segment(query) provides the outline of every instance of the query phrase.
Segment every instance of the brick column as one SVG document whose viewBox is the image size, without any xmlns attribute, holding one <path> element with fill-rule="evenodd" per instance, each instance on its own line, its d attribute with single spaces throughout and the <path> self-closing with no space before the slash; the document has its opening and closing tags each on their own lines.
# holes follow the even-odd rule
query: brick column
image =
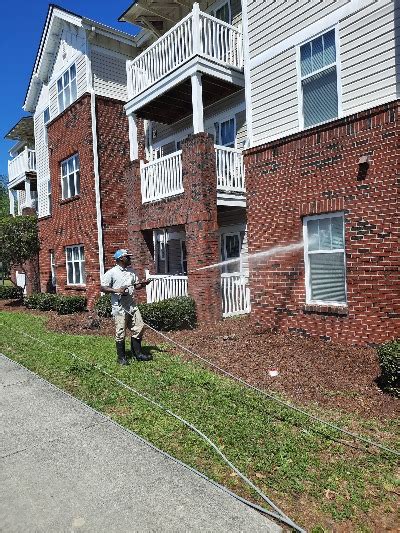
<svg viewBox="0 0 400 533">
<path fill-rule="evenodd" d="M 140 168 L 140 160 L 135 160 L 130 162 L 126 170 L 125 175 L 127 191 L 127 210 L 128 228 L 127 243 L 129 251 L 132 253 L 132 265 L 135 272 L 140 279 L 144 278 L 146 269 L 154 271 L 154 263 L 152 253 L 152 241 L 147 234 L 148 232 L 141 232 L 142 207 Z M 146 302 L 146 291 L 144 289 L 136 293 L 137 298 L 139 302 Z"/>
<path fill-rule="evenodd" d="M 216 171 L 214 141 L 213 136 L 205 133 L 199 133 L 190 136 L 182 142 L 182 166 L 187 214 L 185 227 L 188 265 L 189 294 L 195 299 L 198 319 L 200 323 L 215 322 L 221 319 L 221 303 L 220 272 L 218 268 L 198 271 L 198 268 L 220 262 L 217 215 Z"/>
</svg>

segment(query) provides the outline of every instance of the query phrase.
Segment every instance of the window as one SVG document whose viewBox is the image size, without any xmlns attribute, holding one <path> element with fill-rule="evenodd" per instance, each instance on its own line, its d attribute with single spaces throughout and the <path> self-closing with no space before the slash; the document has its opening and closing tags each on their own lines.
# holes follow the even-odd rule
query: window
<svg viewBox="0 0 400 533">
<path fill-rule="evenodd" d="M 51 214 L 51 182 L 49 178 L 49 181 L 47 183 L 47 187 L 48 205 L 48 213 Z"/>
<path fill-rule="evenodd" d="M 54 251 L 52 250 L 50 250 L 50 257 L 51 277 L 51 283 L 53 287 L 56 287 L 56 271 L 55 258 Z"/>
<path fill-rule="evenodd" d="M 332 30 L 306 43 L 300 47 L 300 72 L 302 97 L 303 121 L 304 127 L 309 127 L 338 117 L 338 97 L 337 76 L 336 55 L 335 30 Z"/>
<path fill-rule="evenodd" d="M 62 76 L 58 79 L 57 84 L 58 102 L 59 112 L 62 112 L 66 108 L 76 99 L 77 95 L 76 72 L 76 67 L 74 63 Z"/>
<path fill-rule="evenodd" d="M 44 139 L 47 146 L 48 139 L 47 126 L 47 125 L 50 120 L 50 114 L 49 107 L 48 107 L 44 110 L 43 115 L 44 133 Z"/>
<path fill-rule="evenodd" d="M 78 153 L 61 163 L 62 199 L 67 199 L 80 194 L 80 165 Z"/>
<path fill-rule="evenodd" d="M 180 240 L 181 250 L 181 261 L 182 273 L 186 275 L 187 273 L 187 254 L 186 241 L 184 240 Z"/>
<path fill-rule="evenodd" d="M 229 24 L 231 24 L 231 18 L 230 3 L 226 2 L 212 12 L 213 16 L 214 16 L 220 20 Z"/>
<path fill-rule="evenodd" d="M 70 246 L 66 247 L 66 255 L 67 277 L 67 285 L 81 285 L 86 283 L 84 250 L 84 246 L 78 245 L 76 246 Z"/>
<path fill-rule="evenodd" d="M 334 214 L 306 217 L 303 222 L 304 246 L 306 273 L 306 303 L 334 304 L 341 305 L 346 304 L 346 283 L 344 237 L 344 217 L 342 213 L 334 213 Z"/>
<path fill-rule="evenodd" d="M 223 272 L 228 273 L 241 272 L 241 262 L 240 258 L 241 254 L 242 241 L 240 232 L 236 232 L 234 233 L 228 233 L 222 234 L 221 239 L 221 252 L 222 260 L 225 261 L 234 259 L 238 259 L 238 261 L 234 261 L 223 266 Z"/>
<path fill-rule="evenodd" d="M 214 124 L 215 128 L 215 132 L 216 144 L 223 146 L 234 148 L 235 147 L 236 129 L 235 118 L 232 118 L 222 122 L 217 122 Z"/>
</svg>

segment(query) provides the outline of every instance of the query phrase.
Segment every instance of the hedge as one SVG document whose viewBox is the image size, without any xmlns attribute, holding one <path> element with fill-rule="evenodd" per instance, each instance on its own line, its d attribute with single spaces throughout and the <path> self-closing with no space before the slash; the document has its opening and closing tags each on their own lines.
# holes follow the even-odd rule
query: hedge
<svg viewBox="0 0 400 533">
<path fill-rule="evenodd" d="M 23 295 L 23 290 L 21 287 L 17 286 L 12 286 L 0 285 L 0 299 L 22 299 Z"/>
<path fill-rule="evenodd" d="M 400 339 L 398 339 L 381 345 L 377 350 L 381 369 L 381 375 L 379 378 L 379 383 L 382 389 L 400 398 Z"/>
<path fill-rule="evenodd" d="M 24 298 L 24 304 L 27 308 L 43 310 L 44 311 L 53 310 L 57 311 L 60 315 L 70 314 L 83 311 L 86 309 L 86 299 L 81 296 L 68 296 L 46 293 L 37 293 Z"/>
<path fill-rule="evenodd" d="M 139 304 L 138 306 L 142 315 L 144 322 L 158 330 L 168 331 L 184 329 L 193 329 L 196 325 L 197 321 L 195 307 L 195 303 L 193 299 L 189 297 L 178 297 L 148 304 Z M 111 317 L 111 303 L 109 295 L 103 295 L 95 302 L 95 309 L 100 317 Z"/>
</svg>

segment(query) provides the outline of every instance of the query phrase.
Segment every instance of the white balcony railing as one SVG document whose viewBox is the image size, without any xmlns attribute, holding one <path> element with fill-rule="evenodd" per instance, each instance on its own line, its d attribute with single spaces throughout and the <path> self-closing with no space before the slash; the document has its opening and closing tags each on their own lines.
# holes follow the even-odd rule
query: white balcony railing
<svg viewBox="0 0 400 533">
<path fill-rule="evenodd" d="M 217 189 L 227 192 L 245 192 L 245 176 L 242 152 L 236 149 L 219 146 L 215 146 L 216 156 L 217 185 Z"/>
<path fill-rule="evenodd" d="M 13 159 L 10 161 L 8 161 L 8 170 L 9 182 L 18 177 L 23 175 L 28 172 L 36 171 L 36 162 L 35 151 L 31 149 L 25 148 L 26 149 Z"/>
<path fill-rule="evenodd" d="M 250 290 L 248 286 L 247 278 L 242 274 L 223 273 L 221 277 L 222 307 L 222 313 L 224 317 L 250 313 Z"/>
<path fill-rule="evenodd" d="M 146 270 L 146 279 L 153 279 L 152 283 L 146 286 L 147 302 L 150 303 L 176 297 L 187 296 L 188 294 L 188 276 L 178 275 L 150 275 Z"/>
<path fill-rule="evenodd" d="M 135 59 L 127 62 L 128 98 L 132 99 L 139 94 L 194 56 L 201 55 L 230 67 L 242 69 L 243 63 L 242 30 L 200 11 L 197 2 L 193 7 L 192 12 L 183 19 Z"/>
<path fill-rule="evenodd" d="M 177 151 L 172 154 L 165 156 L 145 164 L 141 161 L 141 183 L 142 203 L 154 201 L 173 196 L 178 194 L 183 193 L 182 168 L 182 151 Z"/>
</svg>

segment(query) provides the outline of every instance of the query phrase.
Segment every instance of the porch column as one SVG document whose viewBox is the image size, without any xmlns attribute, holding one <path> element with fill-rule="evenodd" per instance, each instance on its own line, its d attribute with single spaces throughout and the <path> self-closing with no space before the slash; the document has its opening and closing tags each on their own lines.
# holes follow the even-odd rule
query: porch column
<svg viewBox="0 0 400 533">
<path fill-rule="evenodd" d="M 197 72 L 191 76 L 192 96 L 193 118 L 193 128 L 194 134 L 204 132 L 203 100 L 202 93 L 202 73 Z"/>
<path fill-rule="evenodd" d="M 15 216 L 15 198 L 12 190 L 10 188 L 8 192 L 9 194 L 10 212 L 11 215 L 14 216 Z"/>
<path fill-rule="evenodd" d="M 133 161 L 138 159 L 138 127 L 136 114 L 132 114 L 128 116 L 129 131 L 130 151 L 130 160 Z"/>
<path fill-rule="evenodd" d="M 29 178 L 26 178 L 25 181 L 25 196 L 26 194 L 25 201 L 25 207 L 32 207 L 31 185 Z"/>
</svg>

